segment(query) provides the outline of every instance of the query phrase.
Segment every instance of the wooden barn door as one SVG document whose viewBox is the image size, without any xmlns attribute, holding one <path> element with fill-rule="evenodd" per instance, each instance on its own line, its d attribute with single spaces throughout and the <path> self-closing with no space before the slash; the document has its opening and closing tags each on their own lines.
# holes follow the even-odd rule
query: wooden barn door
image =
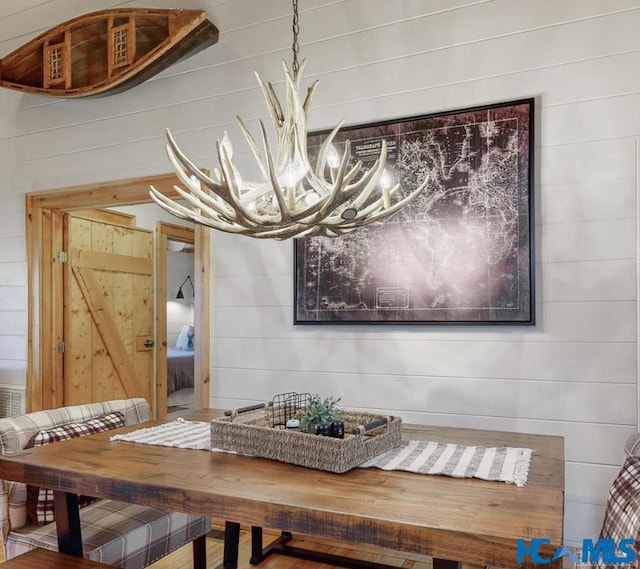
<svg viewBox="0 0 640 569">
<path fill-rule="evenodd" d="M 68 213 L 64 217 L 65 265 L 64 342 L 64 406 L 122 398 L 143 397 L 154 407 L 154 390 L 153 371 L 154 352 L 153 246 L 151 231 L 112 223 L 107 219 L 87 215 Z"/>
</svg>

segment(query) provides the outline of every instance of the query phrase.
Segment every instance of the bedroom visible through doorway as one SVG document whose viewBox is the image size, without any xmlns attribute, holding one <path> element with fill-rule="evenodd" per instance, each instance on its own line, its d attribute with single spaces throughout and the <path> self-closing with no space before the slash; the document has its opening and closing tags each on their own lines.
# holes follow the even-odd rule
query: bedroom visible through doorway
<svg viewBox="0 0 640 569">
<path fill-rule="evenodd" d="M 194 396 L 194 364 L 195 358 L 194 305 L 196 293 L 192 277 L 194 273 L 194 250 L 193 243 L 168 239 L 167 240 L 167 267 L 166 278 L 167 282 L 166 321 L 167 355 L 167 416 L 178 416 L 193 410 Z"/>
</svg>

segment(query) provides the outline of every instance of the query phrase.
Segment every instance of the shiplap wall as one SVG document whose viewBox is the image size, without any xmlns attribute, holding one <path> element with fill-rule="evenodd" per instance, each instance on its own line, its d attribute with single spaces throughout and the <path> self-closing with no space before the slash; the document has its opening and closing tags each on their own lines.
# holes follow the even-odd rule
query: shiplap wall
<svg viewBox="0 0 640 569">
<path fill-rule="evenodd" d="M 566 540 L 569 544 L 597 534 L 609 485 L 620 464 L 622 443 L 637 426 L 637 141 L 640 136 L 640 0 L 301 0 L 301 53 L 309 59 L 305 77 L 321 79 L 310 121 L 313 129 L 330 127 L 343 117 L 353 124 L 535 96 L 537 100 L 536 187 L 536 263 L 538 324 L 532 328 L 475 327 L 292 327 L 292 245 L 214 235 L 212 258 L 212 405 L 225 407 L 268 398 L 279 391 L 308 390 L 341 396 L 344 405 L 399 413 L 408 421 L 557 434 L 566 437 Z M 252 73 L 254 69 L 281 87 L 280 59 L 290 60 L 290 0 L 213 0 L 179 2 L 182 7 L 204 7 L 221 31 L 220 43 L 127 93 L 97 100 L 58 101 L 0 91 L 0 383 L 24 382 L 26 321 L 24 193 L 169 171 L 162 147 L 162 128 L 172 127 L 180 145 L 196 163 L 212 168 L 213 142 L 226 129 L 235 141 L 241 167 L 250 170 L 248 154 L 242 150 L 234 116 L 241 115 L 252 129 L 267 112 Z M 0 53 L 4 54 L 54 24 L 90 10 L 133 3 L 96 0 L 3 0 L 0 9 Z M 158 7 L 176 6 L 175 0 L 147 2 Z"/>
</svg>

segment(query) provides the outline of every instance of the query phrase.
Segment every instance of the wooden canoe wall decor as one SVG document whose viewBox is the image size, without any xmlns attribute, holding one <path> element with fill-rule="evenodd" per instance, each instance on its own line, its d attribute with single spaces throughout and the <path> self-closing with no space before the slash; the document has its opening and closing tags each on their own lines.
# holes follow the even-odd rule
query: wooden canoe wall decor
<svg viewBox="0 0 640 569">
<path fill-rule="evenodd" d="M 176 62 L 217 43 L 219 32 L 203 10 L 123 8 L 98 11 L 75 18 L 57 26 L 35 38 L 0 60 L 0 86 L 31 93 L 61 97 L 95 97 L 118 93 L 138 85 Z"/>
</svg>

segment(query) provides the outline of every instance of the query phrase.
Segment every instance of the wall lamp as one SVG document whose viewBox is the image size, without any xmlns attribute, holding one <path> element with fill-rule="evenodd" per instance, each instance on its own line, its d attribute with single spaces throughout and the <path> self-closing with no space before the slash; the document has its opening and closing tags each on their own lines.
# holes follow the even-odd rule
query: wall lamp
<svg viewBox="0 0 640 569">
<path fill-rule="evenodd" d="M 195 297 L 195 291 L 193 283 L 190 277 L 190 275 L 189 274 L 180 286 L 176 295 L 176 299 L 184 299 L 184 295 L 182 291 L 182 289 L 188 281 L 190 283 L 192 290 L 193 297 Z"/>
</svg>

